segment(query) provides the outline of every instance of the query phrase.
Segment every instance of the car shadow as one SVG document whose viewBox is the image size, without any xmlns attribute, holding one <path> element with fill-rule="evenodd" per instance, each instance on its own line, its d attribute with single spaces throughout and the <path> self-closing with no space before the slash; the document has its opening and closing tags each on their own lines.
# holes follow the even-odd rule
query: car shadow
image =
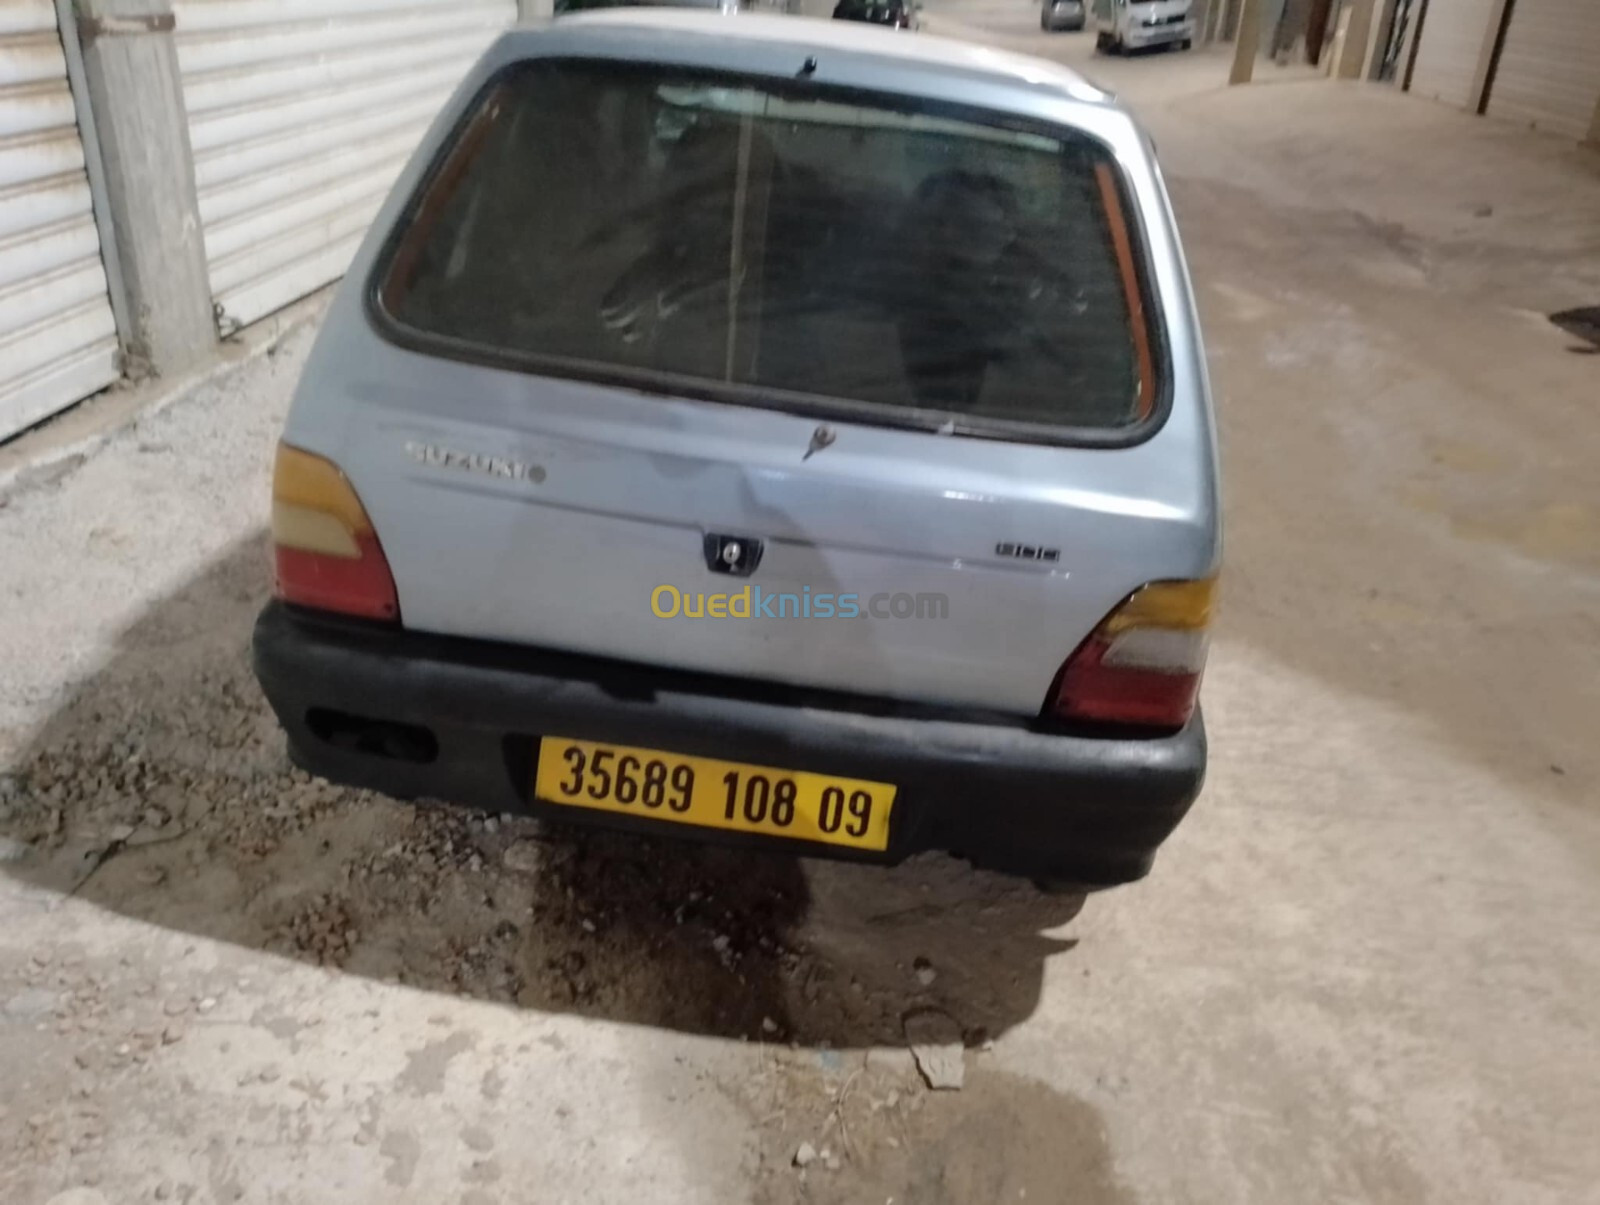
<svg viewBox="0 0 1600 1205">
<path fill-rule="evenodd" d="M 935 1008 L 953 1017 L 970 1044 L 1001 1033 L 1034 1013 L 1047 958 L 1071 950 L 1074 940 L 1045 935 L 1075 917 L 1082 898 L 1043 895 L 1021 881 L 974 871 L 950 858 L 923 857 L 896 869 L 836 864 L 481 814 L 437 803 L 406 804 L 313 779 L 288 765 L 282 734 L 250 674 L 247 642 L 267 581 L 267 543 L 258 534 L 152 607 L 122 634 L 115 652 L 38 731 L 8 773 L 0 830 L 22 852 L 0 867 L 6 875 L 148 923 L 433 991 L 688 1032 L 840 1049 L 904 1043 L 902 1019 L 911 1010 Z"/>
</svg>

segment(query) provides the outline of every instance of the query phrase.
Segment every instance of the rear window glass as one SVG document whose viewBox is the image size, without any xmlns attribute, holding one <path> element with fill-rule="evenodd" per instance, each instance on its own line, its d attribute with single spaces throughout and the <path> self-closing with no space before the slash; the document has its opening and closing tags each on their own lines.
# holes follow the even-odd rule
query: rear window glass
<svg viewBox="0 0 1600 1205">
<path fill-rule="evenodd" d="M 490 90 L 414 202 L 379 274 L 378 305 L 392 323 L 446 353 L 549 372 L 789 408 L 808 398 L 895 421 L 959 431 L 1011 425 L 1111 429 L 1134 425 L 1151 410 L 1156 383 L 1130 232 L 1107 153 L 1087 138 L 920 110 L 897 98 L 653 67 L 550 60 L 525 66 Z"/>
</svg>

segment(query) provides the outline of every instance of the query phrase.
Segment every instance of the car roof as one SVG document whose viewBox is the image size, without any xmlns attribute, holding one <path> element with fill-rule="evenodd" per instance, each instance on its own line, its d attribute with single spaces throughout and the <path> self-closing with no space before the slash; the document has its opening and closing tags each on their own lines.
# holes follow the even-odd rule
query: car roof
<svg viewBox="0 0 1600 1205">
<path fill-rule="evenodd" d="M 878 28 L 869 24 L 781 15 L 725 14 L 701 10 L 651 7 L 628 7 L 578 12 L 562 16 L 552 25 L 519 29 L 511 37 L 541 38 L 546 31 L 581 30 L 599 32 L 608 29 L 631 33 L 658 33 L 705 38 L 708 43 L 780 43 L 808 50 L 835 51 L 957 72 L 1003 84 L 1055 88 L 1082 102 L 1114 104 L 1114 97 L 1073 71 L 1054 63 L 969 42 L 922 33 L 910 34 Z"/>
</svg>

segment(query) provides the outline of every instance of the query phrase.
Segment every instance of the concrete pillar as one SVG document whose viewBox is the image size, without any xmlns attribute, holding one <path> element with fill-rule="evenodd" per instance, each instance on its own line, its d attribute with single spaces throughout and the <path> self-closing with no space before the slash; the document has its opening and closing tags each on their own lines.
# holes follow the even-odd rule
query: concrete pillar
<svg viewBox="0 0 1600 1205">
<path fill-rule="evenodd" d="M 1490 6 L 1468 106 L 1469 111 L 1481 112 L 1485 104 L 1487 91 L 1490 85 L 1490 74 L 1493 68 L 1501 28 L 1506 19 L 1510 0 L 1492 0 Z"/>
<path fill-rule="evenodd" d="M 1330 78 L 1336 78 L 1338 67 L 1343 58 L 1350 19 L 1350 10 L 1347 6 L 1339 12 L 1335 18 L 1333 31 L 1327 52 L 1324 57 L 1323 72 Z"/>
<path fill-rule="evenodd" d="M 1336 79 L 1362 79 L 1373 22 L 1375 0 L 1354 0 L 1349 9 L 1349 16 L 1344 39 L 1333 73 Z"/>
<path fill-rule="evenodd" d="M 1237 30 L 1234 59 L 1229 78 L 1230 85 L 1249 83 L 1253 76 L 1253 69 L 1260 50 L 1263 0 L 1243 0 Z"/>
<path fill-rule="evenodd" d="M 173 17 L 168 0 L 75 0 L 76 30 L 63 29 L 63 36 L 77 35 L 101 161 L 99 206 L 105 209 L 112 225 L 127 328 L 121 332 L 127 355 L 158 374 L 172 376 L 210 356 L 217 340 L 184 106 L 173 37 Z"/>
</svg>

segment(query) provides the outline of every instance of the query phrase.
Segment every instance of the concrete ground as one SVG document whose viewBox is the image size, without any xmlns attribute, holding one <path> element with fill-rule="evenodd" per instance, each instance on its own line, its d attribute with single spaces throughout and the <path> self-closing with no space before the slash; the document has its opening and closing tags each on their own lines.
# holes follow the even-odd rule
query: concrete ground
<svg viewBox="0 0 1600 1205">
<path fill-rule="evenodd" d="M 1214 767 L 1204 796 L 1144 883 L 1074 904 L 934 857 L 890 872 L 558 832 L 338 790 L 291 772 L 245 661 L 249 623 L 268 586 L 263 532 L 270 448 L 309 333 L 123 432 L 89 460 L 23 479 L 0 503 L 0 1200 L 11 1202 L 1002 1202 L 1600 1202 L 1600 476 L 1600 359 L 1543 315 L 1600 299 L 1600 156 L 1380 89 L 1299 81 L 1225 90 L 1226 56 L 1196 53 L 1091 63 L 1088 35 L 1040 36 L 1033 5 L 999 0 L 940 11 L 1007 43 L 1086 65 L 1139 109 L 1160 144 L 1197 282 L 1223 429 L 1229 529 L 1224 611 L 1205 691 Z M 928 1092 L 904 1049 L 902 1015 L 938 1008 L 966 1032 L 964 1088 Z"/>
</svg>

